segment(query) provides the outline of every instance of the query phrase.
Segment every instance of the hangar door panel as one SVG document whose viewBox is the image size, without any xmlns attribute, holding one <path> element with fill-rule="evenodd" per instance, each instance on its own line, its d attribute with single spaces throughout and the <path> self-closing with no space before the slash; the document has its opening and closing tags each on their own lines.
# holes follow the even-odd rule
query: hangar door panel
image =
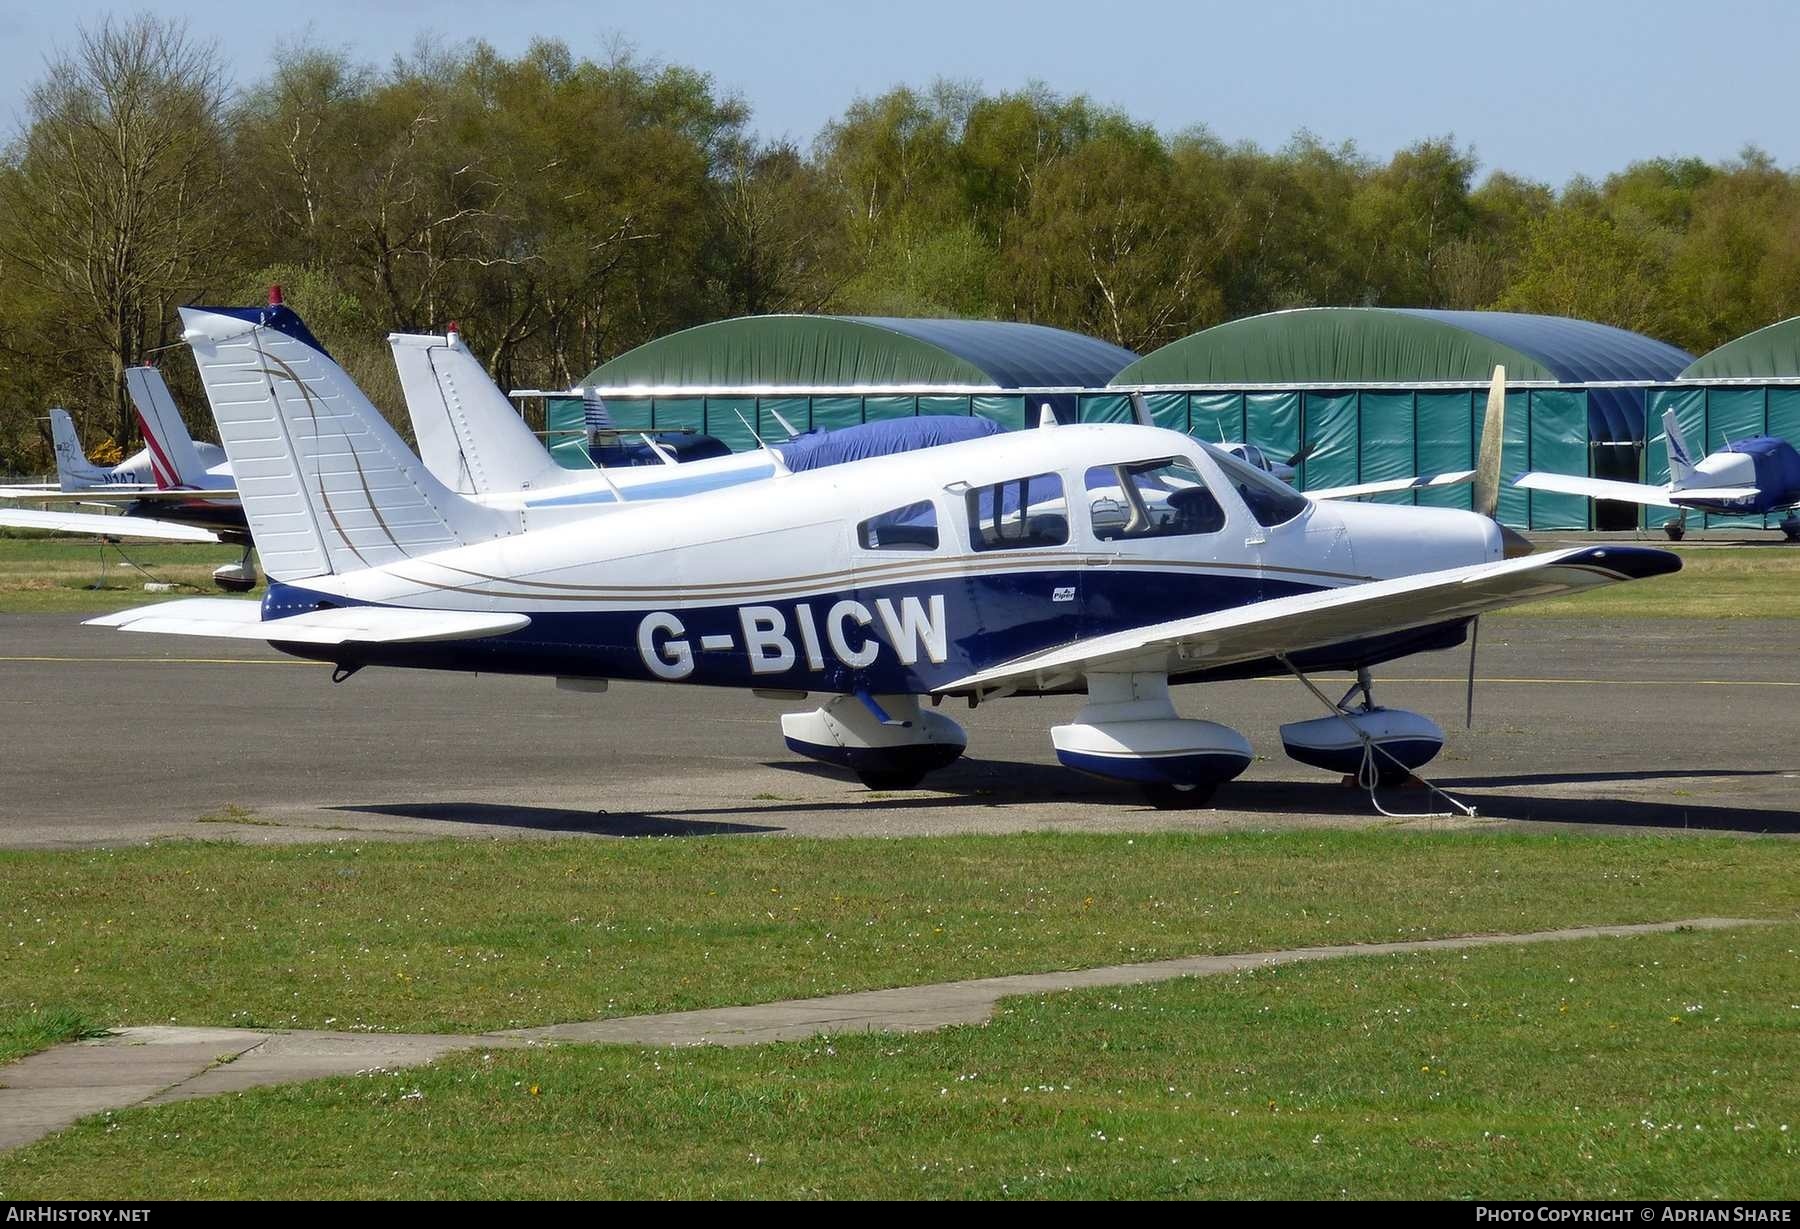
<svg viewBox="0 0 1800 1229">
<path fill-rule="evenodd" d="M 1589 414 L 1585 391 L 1534 390 L 1529 393 L 1530 469 L 1582 476 L 1588 473 Z M 1529 524 L 1532 529 L 1588 529 L 1590 500 L 1580 496 L 1534 491 L 1529 493 Z M 1502 483 L 1509 483 L 1521 471 L 1502 467 Z"/>
<path fill-rule="evenodd" d="M 1246 420 L 1245 397 L 1236 393 L 1194 393 L 1188 399 L 1188 434 L 1212 444 L 1249 441 L 1251 429 Z"/>
<path fill-rule="evenodd" d="M 1761 388 L 1710 388 L 1707 395 L 1707 435 L 1703 442 L 1694 438 L 1688 438 L 1689 447 L 1699 456 L 1722 449 L 1728 441 L 1764 434 L 1766 392 Z M 1728 516 L 1708 513 L 1705 519 L 1707 526 L 1760 527 L 1765 519 L 1760 515 Z"/>
<path fill-rule="evenodd" d="M 1419 472 L 1416 466 L 1416 430 L 1414 400 L 1412 393 L 1386 393 L 1364 392 L 1360 394 L 1359 418 L 1360 432 L 1360 460 L 1358 481 L 1368 482 L 1409 477 Z M 1413 492 L 1404 490 L 1370 497 L 1369 502 L 1413 504 Z"/>
<path fill-rule="evenodd" d="M 1473 468 L 1475 431 L 1473 415 L 1473 394 L 1469 392 L 1420 392 L 1417 396 L 1415 439 L 1420 474 L 1448 472 Z M 1471 490 L 1468 484 L 1417 492 L 1418 505 L 1464 509 L 1471 508 Z"/>
<path fill-rule="evenodd" d="M 1277 459 L 1284 461 L 1301 450 L 1301 394 L 1293 392 L 1280 393 L 1248 394 L 1243 398 L 1245 425 L 1244 439 Z"/>
</svg>

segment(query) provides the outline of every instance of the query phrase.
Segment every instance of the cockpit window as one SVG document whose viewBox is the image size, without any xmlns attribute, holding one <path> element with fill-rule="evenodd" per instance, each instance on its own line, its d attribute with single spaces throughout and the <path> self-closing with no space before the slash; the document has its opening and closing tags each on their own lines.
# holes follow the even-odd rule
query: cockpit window
<svg viewBox="0 0 1800 1229">
<path fill-rule="evenodd" d="M 1257 522 L 1264 527 L 1273 527 L 1290 521 L 1310 508 L 1310 501 L 1285 483 L 1220 449 L 1207 445 L 1213 456 Z"/>
<path fill-rule="evenodd" d="M 1067 508 L 1060 475 L 1050 473 L 1015 479 L 969 490 L 966 494 L 972 550 L 979 551 L 1059 546 L 1069 542 Z"/>
<path fill-rule="evenodd" d="M 857 532 L 859 545 L 866 550 L 899 551 L 929 551 L 938 548 L 939 540 L 936 510 L 932 501 L 921 501 L 888 511 L 860 522 Z"/>
<path fill-rule="evenodd" d="M 1091 467 L 1084 476 L 1094 533 L 1099 540 L 1108 541 L 1214 533 L 1225 527 L 1225 513 L 1197 470 L 1184 459 L 1173 458 Z"/>
</svg>

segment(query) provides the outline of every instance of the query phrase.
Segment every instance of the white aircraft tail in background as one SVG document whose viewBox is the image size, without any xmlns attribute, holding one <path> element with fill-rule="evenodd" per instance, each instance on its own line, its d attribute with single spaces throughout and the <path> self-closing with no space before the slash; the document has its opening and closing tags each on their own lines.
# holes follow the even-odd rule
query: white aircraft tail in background
<svg viewBox="0 0 1800 1229">
<path fill-rule="evenodd" d="M 210 444 L 196 445 L 158 369 L 142 365 L 126 370 L 125 381 L 149 452 L 156 483 L 160 489 L 212 489 L 232 486 L 229 463 L 220 447 Z"/>
<path fill-rule="evenodd" d="M 71 493 L 113 486 L 148 486 L 156 482 L 150 455 L 146 449 L 111 468 L 97 466 L 89 460 L 81 444 L 72 419 L 67 411 L 59 407 L 49 411 L 59 490 Z"/>
<path fill-rule="evenodd" d="M 593 481 L 593 473 L 566 469 L 556 463 L 454 330 L 445 335 L 392 334 L 388 337 L 422 460 L 434 475 L 460 494 L 477 495 L 546 489 Z"/>
<path fill-rule="evenodd" d="M 1679 427 L 1676 413 L 1671 408 L 1663 413 L 1671 491 L 1676 491 L 1693 484 L 1695 465 Z"/>
</svg>

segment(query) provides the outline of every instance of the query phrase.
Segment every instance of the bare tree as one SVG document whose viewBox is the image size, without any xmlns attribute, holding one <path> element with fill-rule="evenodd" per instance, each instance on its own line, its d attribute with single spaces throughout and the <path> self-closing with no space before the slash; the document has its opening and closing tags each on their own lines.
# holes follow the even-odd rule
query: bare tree
<svg viewBox="0 0 1800 1229">
<path fill-rule="evenodd" d="M 111 399 L 120 443 L 132 436 L 132 420 L 123 381 L 124 369 L 140 361 L 165 325 L 171 304 L 202 282 L 221 243 L 215 223 L 225 183 L 221 129 L 226 76 L 216 47 L 192 40 L 185 24 L 147 15 L 81 28 L 75 48 L 49 61 L 46 76 L 27 97 L 27 129 L 6 154 L 16 173 L 0 178 L 0 205 L 13 216 L 0 253 L 26 279 L 60 304 L 73 332 L 71 343 L 105 356 L 112 370 Z"/>
</svg>

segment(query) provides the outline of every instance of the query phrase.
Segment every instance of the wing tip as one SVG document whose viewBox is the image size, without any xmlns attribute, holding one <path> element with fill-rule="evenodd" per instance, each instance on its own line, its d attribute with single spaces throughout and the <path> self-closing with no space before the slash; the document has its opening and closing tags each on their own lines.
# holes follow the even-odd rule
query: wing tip
<svg viewBox="0 0 1800 1229">
<path fill-rule="evenodd" d="M 1598 546 L 1586 548 L 1563 562 L 1591 565 L 1616 573 L 1629 580 L 1638 580 L 1676 573 L 1682 570 L 1683 562 L 1680 556 L 1670 551 L 1656 548 L 1626 545 L 1622 546 Z"/>
</svg>

